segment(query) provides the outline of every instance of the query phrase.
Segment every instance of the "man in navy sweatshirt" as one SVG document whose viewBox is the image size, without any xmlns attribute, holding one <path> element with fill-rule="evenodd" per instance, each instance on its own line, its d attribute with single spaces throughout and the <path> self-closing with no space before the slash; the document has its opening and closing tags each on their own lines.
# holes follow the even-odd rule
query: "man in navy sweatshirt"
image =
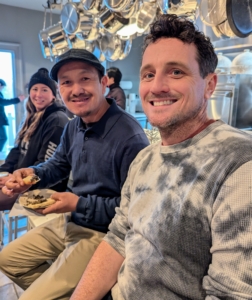
<svg viewBox="0 0 252 300">
<path fill-rule="evenodd" d="M 138 122 L 131 116 L 117 106 L 115 100 L 104 97 L 108 78 L 104 74 L 104 68 L 93 54 L 83 49 L 72 49 L 59 57 L 50 74 L 53 79 L 58 82 L 60 93 L 67 107 L 76 117 L 67 124 L 61 138 L 61 142 L 52 158 L 39 165 L 15 171 L 12 178 L 3 189 L 4 193 L 11 195 L 24 191 L 28 187 L 23 184 L 22 178 L 32 174 L 38 175 L 41 181 L 32 188 L 46 188 L 69 176 L 71 170 L 73 178 L 72 192 L 54 193 L 51 197 L 57 202 L 42 211 L 43 214 L 54 213 L 66 213 L 59 218 L 34 229 L 11 243 L 0 252 L 0 267 L 2 271 L 25 291 L 20 299 L 34 299 L 38 300 L 69 299 L 92 255 L 107 231 L 110 223 L 115 214 L 115 209 L 120 203 L 121 189 L 125 181 L 130 164 L 138 153 L 149 144 L 147 137 Z M 51 266 L 47 263 L 48 259 L 57 259 Z"/>
</svg>

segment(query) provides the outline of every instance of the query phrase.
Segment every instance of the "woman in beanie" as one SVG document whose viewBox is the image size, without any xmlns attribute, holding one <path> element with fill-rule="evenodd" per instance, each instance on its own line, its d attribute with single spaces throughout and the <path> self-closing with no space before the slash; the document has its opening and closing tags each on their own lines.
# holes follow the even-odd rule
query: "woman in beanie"
<svg viewBox="0 0 252 300">
<path fill-rule="evenodd" d="M 50 158 L 53 154 L 56 148 L 60 142 L 60 138 L 65 125 L 68 121 L 68 118 L 65 112 L 65 107 L 58 101 L 56 101 L 56 93 L 57 89 L 56 84 L 49 76 L 48 70 L 44 68 L 40 68 L 31 78 L 28 87 L 29 97 L 26 106 L 26 117 L 16 138 L 16 146 L 11 150 L 6 159 L 4 164 L 0 165 L 0 172 L 7 172 L 11 174 L 14 170 L 28 167 L 32 165 L 36 165 Z M 6 210 L 11 209 L 18 195 L 11 198 L 5 196 L 0 190 L 0 210 Z M 60 183 L 50 188 L 57 191 L 65 191 L 66 189 L 67 180 L 65 180 Z M 4 184 L 9 179 L 10 175 L 5 177 L 0 177 L 0 189 Z"/>
</svg>

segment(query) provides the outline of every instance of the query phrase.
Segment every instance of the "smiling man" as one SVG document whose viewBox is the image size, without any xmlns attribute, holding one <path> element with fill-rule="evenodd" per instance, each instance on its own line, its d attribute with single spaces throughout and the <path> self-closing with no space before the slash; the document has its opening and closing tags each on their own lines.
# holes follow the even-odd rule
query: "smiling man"
<svg viewBox="0 0 252 300">
<path fill-rule="evenodd" d="M 62 214 L 59 218 L 34 229 L 11 243 L 0 252 L 0 269 L 25 291 L 19 299 L 26 300 L 34 299 L 39 300 L 69 299 L 94 251 L 108 230 L 108 226 L 115 213 L 115 209 L 120 203 L 121 189 L 125 181 L 130 164 L 140 150 L 146 147 L 149 143 L 143 130 L 136 120 L 118 107 L 113 99 L 105 99 L 104 94 L 107 83 L 107 78 L 104 74 L 104 68 L 93 54 L 83 49 L 72 49 L 59 57 L 50 74 L 53 79 L 58 82 L 60 94 L 68 109 L 77 116 L 67 124 L 63 133 L 60 144 L 51 158 L 44 163 L 15 171 L 12 178 L 2 190 L 9 195 L 27 190 L 22 178 L 34 174 L 38 175 L 41 180 L 32 188 L 46 188 L 68 177 L 71 170 L 73 178 L 72 192 L 53 193 L 51 197 L 57 202 L 41 211 L 42 214 L 71 212 L 71 214 Z M 48 259 L 56 259 L 51 267 L 48 263 Z"/>
<path fill-rule="evenodd" d="M 158 127 L 162 141 L 146 148 L 140 152 L 132 164 L 122 191 L 122 200 L 116 214 L 109 227 L 109 231 L 97 249 L 73 295 L 70 300 L 100 300 L 113 286 L 112 293 L 113 300 L 208 299 L 251 299 L 252 291 L 252 241 L 251 237 L 252 227 L 251 213 L 252 209 L 252 137 L 218 120 L 209 119 L 206 112 L 207 102 L 215 88 L 217 79 L 214 71 L 217 64 L 217 58 L 210 40 L 196 29 L 191 21 L 172 15 L 162 15 L 152 25 L 144 43 L 142 62 L 140 73 L 140 94 L 144 111 L 147 115 L 149 122 Z"/>
</svg>

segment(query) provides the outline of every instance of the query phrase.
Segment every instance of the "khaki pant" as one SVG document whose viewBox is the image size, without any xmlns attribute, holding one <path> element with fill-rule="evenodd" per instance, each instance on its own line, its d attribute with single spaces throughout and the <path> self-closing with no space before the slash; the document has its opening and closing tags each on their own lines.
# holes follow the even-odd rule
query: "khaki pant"
<svg viewBox="0 0 252 300">
<path fill-rule="evenodd" d="M 105 234 L 79 226 L 71 222 L 67 222 L 67 215 L 62 214 L 59 218 L 54 219 L 30 231 L 23 236 L 13 241 L 0 252 L 0 269 L 11 279 L 22 288 L 26 290 L 19 299 L 22 300 L 42 300 L 69 299 L 84 271 L 92 255 Z M 50 266 L 47 261 L 53 259 L 57 260 Z"/>
</svg>

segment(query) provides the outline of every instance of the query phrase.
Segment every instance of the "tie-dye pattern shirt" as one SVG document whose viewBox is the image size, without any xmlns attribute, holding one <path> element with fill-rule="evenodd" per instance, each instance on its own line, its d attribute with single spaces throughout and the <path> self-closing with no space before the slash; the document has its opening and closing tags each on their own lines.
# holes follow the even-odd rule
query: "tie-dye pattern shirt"
<svg viewBox="0 0 252 300">
<path fill-rule="evenodd" d="M 236 129 L 220 121 L 216 121 L 192 138 L 172 146 L 163 146 L 159 143 L 152 144 L 140 152 L 132 164 L 122 191 L 121 203 L 104 239 L 125 258 L 118 275 L 118 295 L 114 300 L 208 299 L 252 299 L 252 136 Z"/>
</svg>

